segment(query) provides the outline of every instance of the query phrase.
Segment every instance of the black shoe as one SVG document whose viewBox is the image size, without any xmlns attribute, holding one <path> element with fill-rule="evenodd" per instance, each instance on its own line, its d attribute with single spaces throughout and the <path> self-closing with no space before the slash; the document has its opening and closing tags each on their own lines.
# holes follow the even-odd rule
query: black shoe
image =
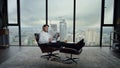
<svg viewBox="0 0 120 68">
<path fill-rule="evenodd" d="M 76 43 L 76 45 L 80 45 L 84 43 L 84 39 L 80 40 L 80 41 Z"/>
</svg>

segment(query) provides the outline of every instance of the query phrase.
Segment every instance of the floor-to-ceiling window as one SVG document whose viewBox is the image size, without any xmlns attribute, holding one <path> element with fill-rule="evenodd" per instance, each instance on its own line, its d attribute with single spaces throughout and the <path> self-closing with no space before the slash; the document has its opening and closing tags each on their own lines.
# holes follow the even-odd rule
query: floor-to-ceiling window
<svg viewBox="0 0 120 68">
<path fill-rule="evenodd" d="M 9 29 L 9 44 L 12 45 L 19 45 L 19 34 L 18 29 L 19 31 L 18 26 L 10 26 L 8 27 Z"/>
<path fill-rule="evenodd" d="M 102 37 L 102 46 L 110 46 L 112 44 L 113 38 L 113 27 L 103 27 L 103 31 L 102 34 L 103 32 Z M 110 39 L 110 37 L 111 37 L 111 38 Z"/>
<path fill-rule="evenodd" d="M 105 0 L 105 5 L 104 10 L 105 8 L 104 14 L 105 12 L 104 17 L 104 24 L 113 24 L 113 16 L 114 4 L 114 0 Z"/>
<path fill-rule="evenodd" d="M 49 30 L 52 35 L 53 35 L 58 32 L 60 33 L 60 37 L 59 40 L 62 41 L 69 42 L 73 42 L 73 12 L 74 8 L 73 5 L 74 7 L 73 3 L 74 5 L 74 0 L 48 0 L 48 23 L 50 26 L 50 30 Z"/>
<path fill-rule="evenodd" d="M 100 31 L 101 17 L 101 0 L 75 0 L 77 1 L 76 4 L 76 28 L 75 37 L 75 41 L 77 42 L 83 38 L 85 39 L 86 46 L 99 46 L 100 36 Z"/>
<path fill-rule="evenodd" d="M 114 32 L 112 31 L 114 30 L 113 23 L 113 19 L 114 5 L 114 0 L 105 0 L 104 14 L 104 23 L 102 27 L 103 30 L 102 35 L 102 46 L 111 46 L 109 45 L 113 42 L 110 42 L 110 37 L 110 33 Z M 111 35 L 114 35 L 112 34 L 111 34 Z M 112 38 L 113 36 L 111 36 Z M 112 39 L 111 41 L 113 41 Z"/>
<path fill-rule="evenodd" d="M 8 4 L 7 2 L 8 6 L 7 5 L 8 8 L 8 23 L 11 24 L 16 24 L 17 22 L 17 0 L 8 0 Z"/>
<path fill-rule="evenodd" d="M 45 8 L 46 4 L 45 0 L 20 0 L 20 4 L 21 16 L 21 41 L 22 45 L 36 45 L 36 42 L 34 37 L 34 33 L 40 33 L 40 32 L 42 29 L 42 25 L 46 23 L 45 20 L 45 15 L 46 11 L 45 13 L 46 6 Z"/>
<path fill-rule="evenodd" d="M 19 45 L 19 31 L 18 26 L 17 13 L 17 0 L 7 0 L 7 4 L 8 10 L 7 8 L 8 12 L 8 21 L 9 35 L 9 44 L 12 45 Z"/>
</svg>

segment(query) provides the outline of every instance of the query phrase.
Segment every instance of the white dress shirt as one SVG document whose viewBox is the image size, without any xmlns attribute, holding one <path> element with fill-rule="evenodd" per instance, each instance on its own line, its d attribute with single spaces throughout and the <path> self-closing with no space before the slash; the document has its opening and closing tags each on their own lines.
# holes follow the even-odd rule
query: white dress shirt
<svg viewBox="0 0 120 68">
<path fill-rule="evenodd" d="M 41 31 L 39 37 L 39 44 L 49 43 L 49 39 L 53 37 L 47 32 L 43 31 Z"/>
</svg>

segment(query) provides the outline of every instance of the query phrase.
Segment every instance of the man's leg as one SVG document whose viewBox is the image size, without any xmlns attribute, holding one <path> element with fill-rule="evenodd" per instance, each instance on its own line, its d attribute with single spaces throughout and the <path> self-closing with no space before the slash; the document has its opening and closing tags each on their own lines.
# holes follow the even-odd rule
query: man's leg
<svg viewBox="0 0 120 68">
<path fill-rule="evenodd" d="M 65 47 L 74 48 L 76 49 L 77 46 L 73 43 L 64 43 L 65 44 L 61 46 Z"/>
<path fill-rule="evenodd" d="M 46 45 L 57 48 L 66 47 L 77 49 L 78 49 L 82 46 L 79 45 L 83 45 L 83 42 L 78 45 L 77 45 L 74 43 L 68 43 L 57 41 L 59 42 L 53 43 L 47 43 Z"/>
<path fill-rule="evenodd" d="M 59 43 L 62 47 L 66 47 L 73 48 L 79 50 L 84 44 L 84 42 L 83 41 L 79 41 L 77 44 L 73 43 L 69 43 L 59 42 Z"/>
<path fill-rule="evenodd" d="M 55 43 L 48 43 L 45 45 L 57 48 L 64 47 L 69 47 L 73 48 L 74 46 L 74 44 L 69 43 L 71 44 L 67 43 L 58 41 Z"/>
<path fill-rule="evenodd" d="M 57 42 L 55 43 L 47 43 L 47 46 L 50 46 L 56 48 L 60 48 L 62 46 Z"/>
<path fill-rule="evenodd" d="M 57 48 L 64 47 L 74 48 L 75 49 L 79 47 L 77 46 L 73 43 L 67 43 L 58 41 L 55 43 L 49 43 L 46 45 Z"/>
</svg>

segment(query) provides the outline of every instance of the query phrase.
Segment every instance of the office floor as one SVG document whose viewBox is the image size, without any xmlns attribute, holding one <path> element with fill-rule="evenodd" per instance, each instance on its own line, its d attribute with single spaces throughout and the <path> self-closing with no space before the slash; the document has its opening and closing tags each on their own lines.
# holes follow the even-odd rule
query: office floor
<svg viewBox="0 0 120 68">
<path fill-rule="evenodd" d="M 84 46 L 83 51 L 80 55 L 72 56 L 75 57 L 79 58 L 79 60 L 77 60 L 78 64 L 73 63 L 71 64 L 66 64 L 62 62 L 51 60 L 46 60 L 46 58 L 42 58 L 40 57 L 42 54 L 39 48 L 40 47 L 24 47 L 12 46 L 8 47 L 10 48 L 4 49 L 0 49 L 0 68 L 18 68 L 16 67 L 21 68 L 119 68 L 120 66 L 120 52 L 115 51 L 111 49 L 108 47 L 101 47 L 103 48 L 97 47 L 85 47 Z M 57 56 L 59 56 L 63 59 L 65 59 L 66 56 L 69 56 L 69 54 L 59 53 L 59 51 L 56 52 L 60 54 Z"/>
</svg>

